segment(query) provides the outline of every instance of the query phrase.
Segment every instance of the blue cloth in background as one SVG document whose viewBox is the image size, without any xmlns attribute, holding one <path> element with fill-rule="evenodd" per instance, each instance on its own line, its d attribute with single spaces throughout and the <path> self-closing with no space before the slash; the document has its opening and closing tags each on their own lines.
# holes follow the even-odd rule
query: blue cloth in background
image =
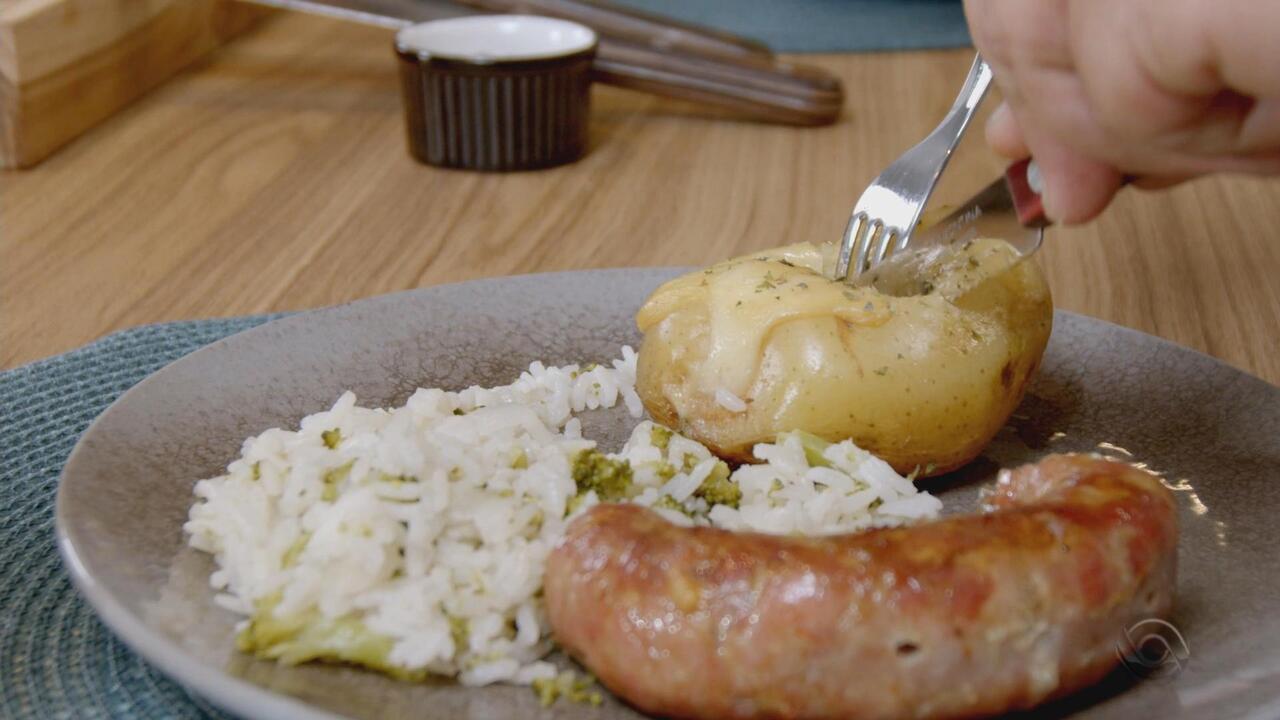
<svg viewBox="0 0 1280 720">
<path fill-rule="evenodd" d="M 960 0 L 611 0 L 618 4 L 741 35 L 761 41 L 780 52 L 833 52 L 962 47 L 971 44 Z"/>
<path fill-rule="evenodd" d="M 0 373 L 0 718 L 225 718 L 200 699 L 193 698 L 125 647 L 106 630 L 72 588 L 56 552 L 53 534 L 53 507 L 58 475 L 75 441 L 93 419 L 121 393 L 161 366 L 214 340 L 265 321 L 262 317 L 172 323 L 128 330 L 69 353 Z M 964 46 L 969 40 L 959 0 L 616 0 L 626 5 L 755 38 L 781 52 L 827 52 Z"/>
</svg>

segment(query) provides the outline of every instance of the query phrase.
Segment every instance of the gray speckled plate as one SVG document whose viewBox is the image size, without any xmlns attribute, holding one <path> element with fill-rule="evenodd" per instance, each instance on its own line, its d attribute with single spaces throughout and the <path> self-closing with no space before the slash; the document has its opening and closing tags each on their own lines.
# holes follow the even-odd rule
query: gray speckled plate
<svg viewBox="0 0 1280 720">
<path fill-rule="evenodd" d="M 353 389 L 364 404 L 401 404 L 415 387 L 506 383 L 533 359 L 562 363 L 613 358 L 620 344 L 638 342 L 631 315 L 649 291 L 673 270 L 615 270 L 519 277 L 418 290 L 290 317 L 220 341 L 163 369 L 124 395 L 82 437 L 64 471 L 56 505 L 60 546 L 74 581 L 112 630 L 167 674 L 219 705 L 250 718 L 315 718 L 336 715 L 385 718 L 623 718 L 636 714 L 612 700 L 602 710 L 562 703 L 543 711 L 527 688 L 466 689 L 447 683 L 409 684 L 342 667 L 281 667 L 244 657 L 232 650 L 232 616 L 214 605 L 207 586 L 211 560 L 185 548 L 181 531 L 195 480 L 217 474 L 237 453 L 242 439 L 269 427 L 294 424 L 304 415 L 327 407 L 344 389 Z M 1036 713 L 1110 719 L 1140 716 L 1216 718 L 1280 717 L 1280 489 L 1274 486 L 1280 461 L 1280 390 L 1202 355 L 1101 321 L 1059 312 L 1043 370 L 1007 431 L 971 467 L 931 483 L 952 511 L 972 508 L 977 487 L 991 478 L 997 466 L 1030 460 L 1049 451 L 1098 449 L 1129 454 L 1164 474 L 1178 495 L 1183 523 L 1177 610 L 1171 628 L 1151 623 L 1133 634 L 1159 633 L 1171 651 L 1161 662 L 1131 663 L 1099 686 Z M 616 445 L 628 421 L 605 412 L 586 428 Z"/>
</svg>

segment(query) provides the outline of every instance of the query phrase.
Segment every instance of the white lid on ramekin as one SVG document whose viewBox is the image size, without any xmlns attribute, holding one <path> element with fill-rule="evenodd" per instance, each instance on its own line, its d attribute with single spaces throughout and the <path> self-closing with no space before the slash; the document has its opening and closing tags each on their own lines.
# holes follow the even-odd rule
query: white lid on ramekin
<svg viewBox="0 0 1280 720">
<path fill-rule="evenodd" d="M 597 35 L 591 28 L 571 21 L 547 17 L 527 15 L 481 15 L 437 20 L 405 27 L 396 34 L 396 46 L 401 52 L 415 53 L 422 59 L 438 59 L 483 64 L 551 59 L 571 55 L 591 49 L 597 42 Z"/>
</svg>

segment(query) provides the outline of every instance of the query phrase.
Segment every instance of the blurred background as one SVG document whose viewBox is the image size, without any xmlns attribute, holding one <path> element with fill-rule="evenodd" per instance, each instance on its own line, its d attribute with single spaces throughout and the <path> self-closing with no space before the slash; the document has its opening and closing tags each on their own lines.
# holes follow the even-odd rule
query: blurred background
<svg viewBox="0 0 1280 720">
<path fill-rule="evenodd" d="M 842 82 L 845 98 L 836 122 L 815 128 L 771 123 L 720 108 L 595 83 L 587 154 L 575 163 L 531 172 L 480 173 L 425 166 L 408 155 L 392 29 L 220 0 L 11 0 L 0 7 L 1 146 L 8 169 L 0 177 L 0 368 L 16 367 L 137 324 L 312 308 L 414 287 L 481 277 L 590 267 L 703 264 L 761 247 L 837 239 L 862 188 L 890 161 L 930 130 L 948 109 L 971 60 L 960 2 L 943 0 L 619 0 L 619 4 L 742 35 L 769 44 L 785 62 L 808 65 Z M 1104 217 L 1083 227 L 1053 230 L 1036 260 L 1046 268 L 1059 307 L 1108 319 L 1196 347 L 1273 381 L 1280 381 L 1280 360 L 1258 336 L 1280 324 L 1280 244 L 1272 239 L 1280 198 L 1274 181 L 1214 177 L 1159 194 L 1126 192 Z M 973 191 L 1001 168 L 973 131 L 943 190 L 943 200 Z"/>
</svg>

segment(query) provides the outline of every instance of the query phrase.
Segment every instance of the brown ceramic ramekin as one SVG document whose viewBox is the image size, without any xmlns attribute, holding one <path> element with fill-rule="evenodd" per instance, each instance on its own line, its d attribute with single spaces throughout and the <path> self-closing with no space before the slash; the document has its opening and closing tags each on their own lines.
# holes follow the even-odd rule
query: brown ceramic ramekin
<svg viewBox="0 0 1280 720">
<path fill-rule="evenodd" d="M 585 26 L 568 21 L 537 16 L 495 15 L 456 18 L 413 25 L 398 32 L 396 39 L 410 152 L 419 160 L 430 165 L 488 171 L 503 171 L 542 168 L 570 162 L 582 156 L 587 146 L 591 69 L 597 46 L 596 34 Z"/>
</svg>

